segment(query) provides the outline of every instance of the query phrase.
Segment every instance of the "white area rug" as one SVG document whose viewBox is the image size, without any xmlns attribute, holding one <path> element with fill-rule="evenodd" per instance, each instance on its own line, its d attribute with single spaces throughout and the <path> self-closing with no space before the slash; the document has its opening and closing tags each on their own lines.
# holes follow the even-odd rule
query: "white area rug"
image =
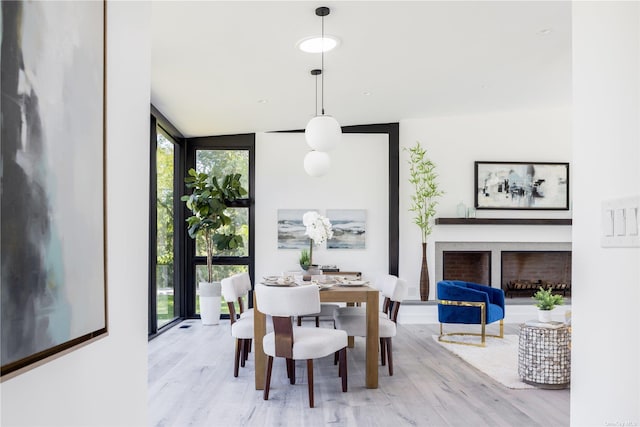
<svg viewBox="0 0 640 427">
<path fill-rule="evenodd" d="M 529 389 L 534 387 L 521 381 L 518 375 L 518 335 L 505 335 L 503 339 L 488 337 L 486 339 L 486 347 L 480 347 L 465 345 L 445 343 L 438 341 L 438 335 L 433 335 L 433 339 L 438 343 L 476 368 L 507 387 L 513 389 Z M 460 341 L 468 341 L 479 342 L 480 337 L 460 336 L 449 336 L 448 339 Z"/>
</svg>

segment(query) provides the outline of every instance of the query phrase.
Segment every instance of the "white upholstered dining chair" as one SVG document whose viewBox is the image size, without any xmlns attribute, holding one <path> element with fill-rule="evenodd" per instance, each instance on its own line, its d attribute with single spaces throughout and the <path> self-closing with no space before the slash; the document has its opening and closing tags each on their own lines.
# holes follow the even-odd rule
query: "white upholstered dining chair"
<svg viewBox="0 0 640 427">
<path fill-rule="evenodd" d="M 309 406 L 314 408 L 313 359 L 319 358 L 338 353 L 340 362 L 339 373 L 342 379 L 342 391 L 347 392 L 347 361 L 346 357 L 347 335 L 344 331 L 340 330 L 324 328 L 312 328 L 293 326 L 293 317 L 320 311 L 320 298 L 318 286 L 309 285 L 286 287 L 273 287 L 257 284 L 255 289 L 257 307 L 261 312 L 271 316 L 273 321 L 273 331 L 264 336 L 263 343 L 264 353 L 268 355 L 264 391 L 264 400 L 268 400 L 270 388 L 273 357 L 282 357 L 286 359 L 287 373 L 291 384 L 295 384 L 295 360 L 306 360 L 308 380 Z"/>
<path fill-rule="evenodd" d="M 246 284 L 238 274 L 221 280 L 222 294 L 228 306 L 231 325 L 231 334 L 235 339 L 234 377 L 237 377 L 239 373 L 239 366 L 244 367 L 249 353 L 251 349 L 251 344 L 254 334 L 254 323 L 252 315 L 239 316 L 235 308 L 235 302 L 238 302 L 240 310 L 242 310 L 242 300 L 247 293 Z"/>
<path fill-rule="evenodd" d="M 389 376 L 393 375 L 392 338 L 396 335 L 397 329 L 396 325 L 399 309 L 402 302 L 406 297 L 408 293 L 408 289 L 405 281 L 393 275 L 385 275 L 376 280 L 375 286 L 381 293 L 384 297 L 383 306 L 379 316 L 379 331 L 381 358 L 381 365 L 388 364 Z M 342 307 L 337 309 L 334 315 L 335 328 L 346 331 L 348 336 L 366 336 L 366 312 L 364 307 Z"/>
</svg>

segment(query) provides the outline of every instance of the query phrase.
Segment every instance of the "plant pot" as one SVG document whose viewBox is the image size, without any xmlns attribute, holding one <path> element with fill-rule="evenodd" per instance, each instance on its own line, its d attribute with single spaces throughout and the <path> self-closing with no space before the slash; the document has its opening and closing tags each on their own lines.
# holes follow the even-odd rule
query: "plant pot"
<svg viewBox="0 0 640 427">
<path fill-rule="evenodd" d="M 220 282 L 199 282 L 199 289 L 200 314 L 203 325 L 218 325 L 220 320 L 221 296 L 221 286 Z"/>
<path fill-rule="evenodd" d="M 538 313 L 538 319 L 540 322 L 547 323 L 551 322 L 551 310 L 540 310 L 539 308 Z"/>
</svg>

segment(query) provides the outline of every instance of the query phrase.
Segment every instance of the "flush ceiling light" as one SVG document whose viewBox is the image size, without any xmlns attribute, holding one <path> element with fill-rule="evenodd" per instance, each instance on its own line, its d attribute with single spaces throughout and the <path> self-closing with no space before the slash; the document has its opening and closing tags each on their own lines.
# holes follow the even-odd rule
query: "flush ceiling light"
<svg viewBox="0 0 640 427">
<path fill-rule="evenodd" d="M 297 43 L 298 48 L 304 52 L 310 53 L 314 53 L 327 52 L 332 50 L 339 45 L 339 40 L 337 37 L 329 35 L 324 35 L 324 37 L 311 36 L 303 39 Z"/>
<path fill-rule="evenodd" d="M 335 118 L 325 114 L 324 107 L 324 52 L 321 50 L 321 70 L 312 70 L 310 73 L 316 77 L 316 116 L 310 120 L 305 129 L 305 137 L 308 144 L 313 150 L 320 152 L 330 151 L 339 143 L 341 135 L 341 129 L 339 124 Z M 322 90 L 321 91 L 321 116 L 317 115 L 317 75 L 321 75 Z M 321 17 L 322 21 L 322 36 L 324 39 L 324 17 L 330 13 L 330 9 L 326 7 L 320 7 L 315 10 L 316 15 Z"/>
</svg>

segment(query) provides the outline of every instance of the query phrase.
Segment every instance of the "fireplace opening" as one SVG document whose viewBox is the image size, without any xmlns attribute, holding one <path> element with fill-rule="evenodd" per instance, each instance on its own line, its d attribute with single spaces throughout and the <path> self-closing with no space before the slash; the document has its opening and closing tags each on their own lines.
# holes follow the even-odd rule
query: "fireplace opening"
<svg viewBox="0 0 640 427">
<path fill-rule="evenodd" d="M 571 251 L 501 251 L 501 285 L 506 297 L 521 296 L 531 297 L 540 287 L 547 288 L 552 287 L 555 292 L 569 297 L 571 293 Z"/>
<path fill-rule="evenodd" d="M 491 281 L 491 251 L 443 251 L 443 280 L 458 280 L 490 285 Z"/>
</svg>

